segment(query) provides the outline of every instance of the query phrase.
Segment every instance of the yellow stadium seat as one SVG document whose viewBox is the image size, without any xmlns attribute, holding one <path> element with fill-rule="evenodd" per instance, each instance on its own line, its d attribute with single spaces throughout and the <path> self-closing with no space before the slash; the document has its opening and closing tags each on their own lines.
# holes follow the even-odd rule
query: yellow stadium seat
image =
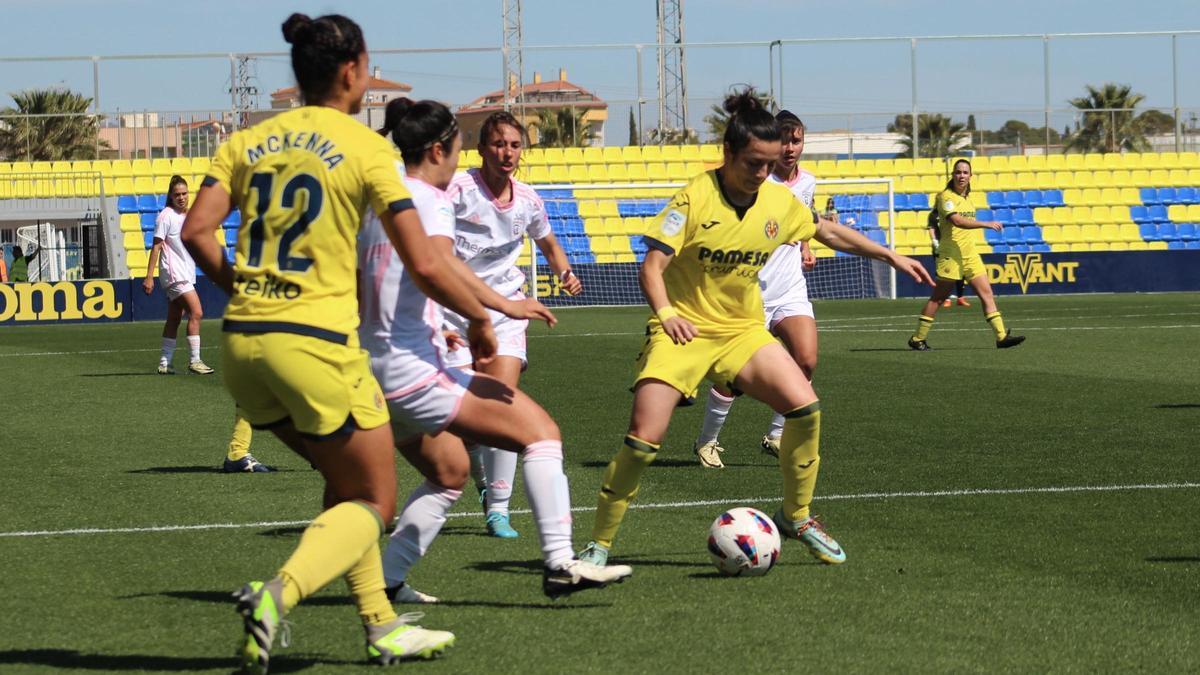
<svg viewBox="0 0 1200 675">
<path fill-rule="evenodd" d="M 1110 251 L 1126 251 L 1130 250 L 1130 244 L 1127 242 L 1110 242 L 1108 245 Z"/>
<path fill-rule="evenodd" d="M 646 221 L 653 218 L 633 217 L 625 217 L 623 220 L 623 233 L 629 235 L 640 235 L 646 233 L 648 226 Z"/>
<path fill-rule="evenodd" d="M 943 161 L 930 158 L 919 158 L 914 160 L 914 170 L 921 175 L 945 176 Z"/>
<path fill-rule="evenodd" d="M 703 160 L 702 151 L 700 145 L 693 145 L 689 144 L 680 147 L 679 161 L 688 162 L 702 162 Z"/>
<path fill-rule="evenodd" d="M 582 149 L 583 162 L 589 164 L 604 163 L 604 149 L 599 147 L 586 147 Z"/>
<path fill-rule="evenodd" d="M 585 163 L 585 159 L 582 148 L 574 147 L 562 149 L 563 157 L 563 162 L 569 165 L 583 164 Z"/>
<path fill-rule="evenodd" d="M 1123 169 L 1118 169 L 1111 172 L 1111 186 L 1118 188 L 1123 188 L 1132 186 L 1132 179 L 1130 171 Z"/>
<path fill-rule="evenodd" d="M 1074 243 L 1071 243 L 1068 250 L 1072 252 L 1085 252 L 1091 250 L 1091 244 L 1084 242 L 1078 242 Z"/>
<path fill-rule="evenodd" d="M 1133 169 L 1131 172 L 1131 180 L 1133 187 L 1147 187 L 1151 186 L 1150 173 L 1148 169 Z"/>
<path fill-rule="evenodd" d="M 995 155 L 988 158 L 989 171 L 996 173 L 1005 172 L 1009 171 L 1009 157 L 1004 155 Z"/>
<path fill-rule="evenodd" d="M 151 160 L 151 175 L 164 175 L 169 176 L 173 174 L 173 169 L 171 165 L 171 160 L 167 158 L 158 158 Z"/>
<path fill-rule="evenodd" d="M 1101 241 L 1108 242 L 1115 242 L 1121 240 L 1119 225 L 1109 222 L 1102 225 L 1098 236 Z"/>
<path fill-rule="evenodd" d="M 646 166 L 646 171 L 647 177 L 650 182 L 668 182 L 669 176 L 666 166 L 663 162 L 649 162 Z"/>
<path fill-rule="evenodd" d="M 689 174 L 687 165 L 682 162 L 672 162 L 666 165 L 667 175 L 667 180 L 673 182 L 682 182 L 687 180 L 694 174 Z"/>
<path fill-rule="evenodd" d="M 1100 170 L 1094 171 L 1092 177 L 1094 187 L 1101 188 L 1112 187 L 1116 185 L 1114 180 L 1112 171 L 1102 169 Z"/>
<path fill-rule="evenodd" d="M 1042 225 L 1041 227 L 1043 237 L 1047 243 L 1056 243 L 1062 241 L 1062 226 L 1056 225 Z"/>
<path fill-rule="evenodd" d="M 1107 205 L 1120 204 L 1120 190 L 1114 187 L 1107 187 L 1100 190 L 1099 203 Z"/>
<path fill-rule="evenodd" d="M 1148 250 L 1149 246 L 1147 242 L 1143 241 L 1134 241 L 1129 243 L 1129 250 Z"/>
<path fill-rule="evenodd" d="M 1193 204 L 1187 206 L 1186 216 L 1185 221 L 1187 222 L 1200 223 L 1200 204 Z"/>
<path fill-rule="evenodd" d="M 149 159 L 134 159 L 131 163 L 131 171 L 134 178 L 141 176 L 149 176 L 153 175 L 152 165 Z"/>
<path fill-rule="evenodd" d="M 1200 186 L 1200 169 L 1193 168 L 1188 170 L 1189 178 L 1189 185 Z"/>
<path fill-rule="evenodd" d="M 1089 246 L 1088 250 L 1093 251 L 1107 251 L 1111 250 L 1109 243 L 1105 242 L 1092 242 Z"/>
<path fill-rule="evenodd" d="M 609 178 L 611 182 L 618 183 L 623 183 L 628 181 L 628 173 L 624 163 L 614 163 L 606 165 Z"/>
<path fill-rule="evenodd" d="M 680 146 L 676 145 L 666 145 L 661 147 L 661 159 L 665 162 L 669 162 L 682 161 L 681 150 Z"/>
<path fill-rule="evenodd" d="M 1028 158 L 1023 155 L 1013 155 L 1008 157 L 1008 171 L 1017 172 L 1017 173 L 1029 170 Z"/>
<path fill-rule="evenodd" d="M 585 233 L 590 237 L 598 237 L 604 235 L 604 223 L 603 218 L 593 217 L 584 217 L 584 223 Z"/>
<path fill-rule="evenodd" d="M 1138 205 L 1142 203 L 1138 189 L 1133 187 L 1124 187 L 1119 189 L 1119 195 L 1118 200 L 1116 203 L 1127 206 Z"/>
<path fill-rule="evenodd" d="M 1046 170 L 1047 158 L 1045 155 L 1031 155 L 1026 156 L 1027 164 L 1027 170 L 1038 172 Z"/>
<path fill-rule="evenodd" d="M 916 212 L 910 211 L 897 212 L 897 228 L 915 228 L 920 227 L 923 225 L 918 222 L 918 216 Z"/>
<path fill-rule="evenodd" d="M 598 202 L 598 215 L 604 217 L 615 217 L 619 216 L 617 205 L 615 201 L 606 200 Z"/>
<path fill-rule="evenodd" d="M 1095 223 L 1089 223 L 1081 225 L 1081 240 L 1085 242 L 1094 242 L 1100 240 L 1100 225 Z"/>
<path fill-rule="evenodd" d="M 854 160 L 836 160 L 833 173 L 837 177 L 855 177 L 857 176 L 854 170 Z"/>
<path fill-rule="evenodd" d="M 1066 166 L 1065 156 L 1060 154 L 1055 154 L 1047 157 L 1046 159 L 1045 166 L 1046 170 L 1053 171 L 1061 171 L 1065 170 Z"/>
<path fill-rule="evenodd" d="M 1121 204 L 1116 204 L 1109 207 L 1109 216 L 1110 220 L 1107 222 L 1120 223 L 1129 222 L 1131 219 L 1129 207 Z"/>
<path fill-rule="evenodd" d="M 603 161 L 610 164 L 615 163 L 624 163 L 622 148 L 618 146 L 606 146 L 601 149 L 601 152 Z"/>
<path fill-rule="evenodd" d="M 1081 205 L 1082 203 L 1082 190 L 1074 188 L 1063 189 L 1063 198 L 1064 204 L 1068 206 Z"/>
<path fill-rule="evenodd" d="M 1118 236 L 1120 241 L 1129 242 L 1129 243 L 1141 241 L 1141 235 L 1138 226 L 1131 222 L 1118 223 L 1119 232 Z"/>
<path fill-rule="evenodd" d="M 624 234 L 625 226 L 622 218 L 615 216 L 608 216 L 603 218 L 602 223 L 602 233 L 606 235 L 615 235 Z"/>
<path fill-rule="evenodd" d="M 857 159 L 853 161 L 853 171 L 855 175 L 865 177 L 873 176 L 877 175 L 876 162 L 872 159 Z"/>
<path fill-rule="evenodd" d="M 587 182 L 594 183 L 608 183 L 610 180 L 606 165 L 599 163 L 585 165 L 587 177 Z"/>
<path fill-rule="evenodd" d="M 640 163 L 631 163 L 627 165 L 628 178 L 630 182 L 637 183 L 642 183 L 648 181 L 645 164 L 638 162 Z"/>
<path fill-rule="evenodd" d="M 938 175 L 923 175 L 920 179 L 920 191 L 925 192 L 938 192 L 944 189 L 945 180 Z"/>
<path fill-rule="evenodd" d="M 191 160 L 191 164 L 192 172 L 198 174 L 205 174 L 208 170 L 210 166 L 210 158 L 206 157 L 193 157 Z"/>
<path fill-rule="evenodd" d="M 912 158 L 896 158 L 893 162 L 892 175 L 901 176 L 911 173 L 915 171 Z"/>
<path fill-rule="evenodd" d="M 1118 153 L 1107 153 L 1107 154 L 1102 155 L 1101 167 L 1110 170 L 1115 170 L 1123 168 L 1123 161 L 1121 155 Z"/>
<path fill-rule="evenodd" d="M 595 200 L 587 199 L 587 200 L 578 200 L 578 212 L 581 218 L 591 218 L 599 216 L 599 209 L 598 204 Z"/>
<path fill-rule="evenodd" d="M 662 150 L 661 146 L 652 145 L 642 146 L 642 160 L 648 163 L 653 162 L 658 162 L 662 161 Z"/>
<path fill-rule="evenodd" d="M 130 162 L 127 160 L 113 160 L 110 166 L 112 175 L 117 178 L 124 177 L 132 177 L 132 170 Z"/>
<path fill-rule="evenodd" d="M 1153 186 L 1161 187 L 1169 185 L 1169 171 L 1165 169 L 1152 169 L 1150 172 L 1150 181 Z"/>
<path fill-rule="evenodd" d="M 706 163 L 719 162 L 723 161 L 723 147 L 719 144 L 707 144 L 701 146 L 701 161 Z"/>
<path fill-rule="evenodd" d="M 1153 241 L 1148 243 L 1148 250 L 1167 250 L 1168 246 L 1167 242 L 1163 241 Z"/>
<path fill-rule="evenodd" d="M 1077 154 L 1069 154 L 1064 156 L 1065 162 L 1064 169 L 1072 171 L 1080 171 L 1085 169 L 1083 155 Z"/>
<path fill-rule="evenodd" d="M 1073 244 L 1082 241 L 1082 236 L 1080 226 L 1075 224 L 1062 225 L 1061 237 L 1060 241 L 1069 244 Z"/>
<path fill-rule="evenodd" d="M 171 174 L 179 175 L 185 177 L 185 178 L 193 173 L 194 173 L 190 159 L 185 157 L 177 157 L 171 159 L 169 169 Z"/>
<path fill-rule="evenodd" d="M 1059 225 L 1075 224 L 1074 207 L 1058 207 L 1053 209 L 1052 223 Z"/>
<path fill-rule="evenodd" d="M 689 179 L 704 172 L 705 170 L 703 163 L 696 161 L 690 161 L 685 164 L 686 177 Z"/>
<path fill-rule="evenodd" d="M 633 254 L 629 237 L 627 236 L 621 235 L 610 237 L 610 245 L 612 252 L 618 256 Z"/>
<path fill-rule="evenodd" d="M 1200 168 L 1200 153 L 1192 151 L 1178 152 L 1178 156 L 1177 167 L 1185 169 Z"/>
<path fill-rule="evenodd" d="M 1171 151 L 1168 151 L 1159 153 L 1160 166 L 1167 169 L 1176 168 L 1179 164 L 1179 160 L 1178 153 Z"/>
<path fill-rule="evenodd" d="M 51 171 L 53 164 L 47 161 L 36 161 L 31 163 L 30 167 L 30 171 L 37 173 L 46 173 Z"/>
<path fill-rule="evenodd" d="M 1168 216 L 1170 220 L 1176 223 L 1187 221 L 1187 205 L 1176 204 L 1168 206 Z"/>
<path fill-rule="evenodd" d="M 119 227 L 122 232 L 140 232 L 140 219 L 138 214 L 134 213 L 126 213 L 124 214 L 120 214 L 119 223 Z"/>
<path fill-rule="evenodd" d="M 589 244 L 591 249 L 598 257 L 603 254 L 610 254 L 612 250 L 609 237 L 605 235 L 589 235 Z"/>
<path fill-rule="evenodd" d="M 971 182 L 973 193 L 979 191 L 993 191 L 997 189 L 997 178 L 996 174 L 986 173 L 988 174 L 977 174 L 973 175 Z"/>
<path fill-rule="evenodd" d="M 832 160 L 819 160 L 811 165 L 811 169 L 816 177 L 828 179 L 837 177 L 836 172 L 836 161 Z"/>
<path fill-rule="evenodd" d="M 149 176 L 138 176 L 133 179 L 133 191 L 137 194 L 153 194 L 157 193 L 155 187 L 153 178 Z"/>
<path fill-rule="evenodd" d="M 548 166 L 549 168 L 551 183 L 559 184 L 563 184 L 571 182 L 569 170 L 566 165 L 560 164 Z"/>
<path fill-rule="evenodd" d="M 1100 190 L 1096 188 L 1087 188 L 1082 191 L 1081 199 L 1081 203 L 1085 205 L 1095 205 L 1101 203 L 1100 194 L 1101 196 Z"/>
<path fill-rule="evenodd" d="M 1088 153 L 1083 156 L 1083 165 L 1085 168 L 1093 170 L 1102 168 L 1104 163 L 1104 155 L 1097 153 Z"/>
<path fill-rule="evenodd" d="M 641 146 L 626 146 L 621 148 L 622 160 L 626 163 L 639 163 L 643 161 Z"/>
<path fill-rule="evenodd" d="M 1188 171 L 1187 169 L 1181 169 L 1177 168 L 1170 171 L 1167 185 L 1177 187 L 1190 185 Z"/>
<path fill-rule="evenodd" d="M 1060 187 L 1054 180 L 1054 173 L 1049 171 L 1037 171 L 1034 176 L 1034 188 L 1040 190 L 1058 189 Z"/>
<path fill-rule="evenodd" d="M 1092 210 L 1090 206 L 1077 206 L 1071 207 L 1072 217 L 1072 221 L 1081 225 L 1094 222 L 1092 218 Z"/>
<path fill-rule="evenodd" d="M 1053 209 L 1050 207 L 1038 207 L 1033 209 L 1033 213 L 1035 222 L 1040 225 L 1043 224 L 1048 224 L 1053 222 Z"/>
<path fill-rule="evenodd" d="M 154 188 L 154 192 L 157 194 L 164 194 L 169 191 L 170 180 L 170 176 L 163 175 L 161 176 L 153 176 L 152 181 Z"/>
<path fill-rule="evenodd" d="M 1089 188 L 1095 186 L 1094 178 L 1092 172 L 1088 171 L 1078 171 L 1074 173 L 1074 187 L 1081 188 Z"/>
<path fill-rule="evenodd" d="M 115 178 L 113 194 L 118 195 L 129 195 L 136 194 L 134 187 L 134 182 L 132 178 L 127 177 Z"/>
<path fill-rule="evenodd" d="M 544 151 L 544 162 L 548 165 L 560 165 L 565 164 L 565 158 L 563 148 L 546 148 Z"/>
<path fill-rule="evenodd" d="M 580 164 L 572 164 L 567 166 L 568 181 L 572 183 L 585 183 L 589 182 L 589 172 L 587 166 Z"/>
<path fill-rule="evenodd" d="M 1023 171 L 1017 174 L 1017 189 L 1026 190 L 1041 189 L 1037 187 L 1036 176 L 1034 173 L 1027 171 Z"/>
<path fill-rule="evenodd" d="M 883 176 L 895 176 L 895 160 L 891 159 L 879 159 L 875 161 L 875 167 L 876 175 Z"/>
<path fill-rule="evenodd" d="M 528 167 L 529 171 L 528 178 L 528 182 L 536 184 L 546 184 L 551 182 L 551 180 L 549 168 L 543 165 L 534 165 Z"/>
</svg>

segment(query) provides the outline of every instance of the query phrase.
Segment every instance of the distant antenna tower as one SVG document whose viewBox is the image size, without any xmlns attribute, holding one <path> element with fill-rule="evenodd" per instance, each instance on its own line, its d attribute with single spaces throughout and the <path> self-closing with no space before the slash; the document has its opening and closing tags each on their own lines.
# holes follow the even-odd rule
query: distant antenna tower
<svg viewBox="0 0 1200 675">
<path fill-rule="evenodd" d="M 659 45 L 658 68 L 659 128 L 664 134 L 673 131 L 679 132 L 681 142 L 686 134 L 687 119 L 686 65 L 684 47 L 684 31 L 683 0 L 657 0 L 658 40 Z"/>
<path fill-rule="evenodd" d="M 258 107 L 257 98 L 260 90 L 254 85 L 257 81 L 256 70 L 256 61 L 253 57 L 239 56 L 237 60 L 236 77 L 233 93 L 239 129 L 250 126 L 250 112 Z"/>
<path fill-rule="evenodd" d="M 503 37 L 502 53 L 503 57 L 503 106 L 505 111 L 511 111 L 515 106 L 519 116 L 523 115 L 524 109 L 523 75 L 523 33 L 522 4 L 521 0 L 502 0 L 502 15 Z"/>
</svg>

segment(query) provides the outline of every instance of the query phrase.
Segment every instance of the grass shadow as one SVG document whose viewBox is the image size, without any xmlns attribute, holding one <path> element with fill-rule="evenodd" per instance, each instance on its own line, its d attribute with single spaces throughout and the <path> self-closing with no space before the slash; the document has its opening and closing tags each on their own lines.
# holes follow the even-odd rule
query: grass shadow
<svg viewBox="0 0 1200 675">
<path fill-rule="evenodd" d="M 200 465 L 196 466 L 173 466 L 151 467 L 140 469 L 129 470 L 125 473 L 136 474 L 190 474 L 213 473 L 225 473 L 219 466 L 205 465 Z M 281 473 L 294 471 L 293 469 L 273 467 L 273 473 Z M 234 472 L 229 475 L 241 475 L 250 472 Z"/>
<path fill-rule="evenodd" d="M 563 610 L 573 610 L 611 607 L 612 603 L 581 603 L 565 604 L 561 601 L 548 601 L 541 603 L 523 603 L 465 600 L 443 600 L 436 603 L 436 607 L 479 607 L 503 609 Z"/>
<path fill-rule="evenodd" d="M 513 574 L 529 574 L 542 571 L 543 564 L 541 560 L 524 559 L 516 561 L 511 560 L 483 561 L 472 563 L 466 566 L 469 569 L 488 572 L 497 572 Z"/>
<path fill-rule="evenodd" d="M 677 468 L 691 468 L 708 470 L 703 468 L 697 460 L 690 460 L 663 458 L 661 459 L 655 459 L 650 467 Z M 609 461 L 585 461 L 578 463 L 578 466 L 589 468 L 607 468 Z M 725 467 L 760 467 L 765 465 L 760 464 L 732 462 L 724 461 Z"/>
<path fill-rule="evenodd" d="M 144 593 L 116 597 L 121 600 L 165 597 L 184 600 L 216 604 L 234 604 L 233 589 L 228 591 L 200 590 L 168 591 L 156 593 Z M 308 597 L 303 600 L 304 606 L 334 606 L 353 605 L 353 600 L 350 596 L 318 595 Z"/>
<path fill-rule="evenodd" d="M 118 372 L 116 373 L 82 373 L 78 375 L 79 377 L 90 378 L 117 377 L 158 377 L 158 374 L 153 372 Z"/>
<path fill-rule="evenodd" d="M 237 665 L 235 658 L 198 656 L 192 657 L 145 654 L 89 654 L 73 650 L 55 649 L 24 649 L 18 650 L 0 651 L 0 665 L 16 665 L 47 666 L 58 669 L 72 669 L 105 671 L 126 670 L 179 672 L 216 669 L 229 671 Z M 276 673 L 296 672 L 310 668 L 320 663 L 352 665 L 344 661 L 329 661 L 292 654 L 271 657 L 271 672 Z"/>
<path fill-rule="evenodd" d="M 1152 407 L 1158 409 L 1200 409 L 1200 403 L 1180 403 L 1176 404 L 1158 404 Z"/>
<path fill-rule="evenodd" d="M 263 530 L 254 533 L 259 536 L 280 537 L 295 537 L 301 535 L 305 530 L 307 526 L 288 526 L 284 527 L 280 527 Z"/>
<path fill-rule="evenodd" d="M 1146 562 L 1159 563 L 1200 563 L 1200 556 L 1156 556 L 1154 557 L 1148 557 L 1144 559 Z"/>
<path fill-rule="evenodd" d="M 850 353 L 873 352 L 905 352 L 914 351 L 907 347 L 891 347 L 887 348 L 852 348 L 845 350 Z M 969 351 L 988 350 L 993 348 L 985 347 L 938 347 L 936 348 L 931 348 L 930 351 Z"/>
</svg>

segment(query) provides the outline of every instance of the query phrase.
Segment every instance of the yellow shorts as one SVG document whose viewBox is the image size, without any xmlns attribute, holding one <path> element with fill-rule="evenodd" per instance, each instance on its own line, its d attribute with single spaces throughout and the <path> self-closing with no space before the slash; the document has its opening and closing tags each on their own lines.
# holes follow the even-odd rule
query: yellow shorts
<svg viewBox="0 0 1200 675">
<path fill-rule="evenodd" d="M 700 383 L 705 379 L 724 387 L 731 388 L 737 375 L 759 349 L 777 340 L 765 327 L 751 329 L 739 335 L 710 338 L 699 337 L 684 345 L 677 345 L 656 325 L 650 329 L 641 353 L 638 357 L 639 371 L 634 383 L 647 379 L 660 380 L 676 389 L 689 399 L 696 397 Z"/>
<path fill-rule="evenodd" d="M 977 252 L 964 253 L 957 247 L 952 247 L 944 245 L 941 249 L 937 258 L 936 271 L 938 279 L 953 281 L 963 280 L 968 281 L 987 272 L 981 257 Z"/>
<path fill-rule="evenodd" d="M 367 353 L 358 347 L 338 344 L 316 338 L 285 333 L 248 334 L 225 332 L 222 336 L 222 372 L 226 386 L 236 401 L 240 413 L 255 427 L 268 427 L 289 419 L 298 431 L 310 437 L 322 438 L 357 429 L 372 429 L 387 423 L 389 418 L 382 391 L 371 372 Z"/>
</svg>

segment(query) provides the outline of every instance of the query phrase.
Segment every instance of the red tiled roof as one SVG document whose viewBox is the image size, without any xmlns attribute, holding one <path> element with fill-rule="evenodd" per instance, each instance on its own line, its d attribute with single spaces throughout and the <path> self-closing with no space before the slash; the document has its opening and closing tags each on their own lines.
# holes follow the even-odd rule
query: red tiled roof
<svg viewBox="0 0 1200 675">
<path fill-rule="evenodd" d="M 371 76 L 368 85 L 368 90 L 399 90 L 405 92 L 412 91 L 412 86 L 408 84 L 384 79 Z M 290 98 L 295 97 L 298 93 L 298 88 L 293 86 L 284 88 L 277 90 L 271 94 L 271 98 Z"/>
<path fill-rule="evenodd" d="M 551 80 L 538 83 L 524 84 L 521 89 L 525 97 L 527 106 L 544 107 L 569 106 L 593 108 L 606 108 L 607 104 L 589 91 L 573 83 L 563 80 Z M 502 108 L 504 90 L 494 90 L 459 108 L 459 112 L 469 112 L 488 111 Z M 575 94 L 575 98 L 559 100 L 544 98 L 546 94 L 558 93 Z"/>
</svg>

